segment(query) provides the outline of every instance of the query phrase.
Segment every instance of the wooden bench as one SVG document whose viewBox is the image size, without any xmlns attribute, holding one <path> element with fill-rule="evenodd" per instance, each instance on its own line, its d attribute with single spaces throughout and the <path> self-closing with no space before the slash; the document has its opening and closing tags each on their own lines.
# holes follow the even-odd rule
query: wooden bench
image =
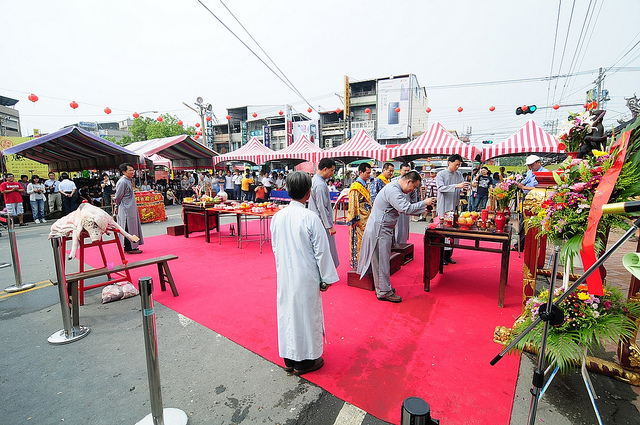
<svg viewBox="0 0 640 425">
<path fill-rule="evenodd" d="M 157 265 L 161 289 L 162 291 L 166 291 L 166 282 L 170 285 L 174 297 L 179 295 L 175 285 L 174 280 L 168 265 L 168 261 L 178 259 L 177 255 L 166 255 L 160 257 L 152 258 L 134 262 L 129 262 L 126 264 L 116 265 L 110 269 L 107 267 L 98 268 L 76 273 L 67 274 L 65 277 L 67 283 L 71 283 L 100 276 L 114 274 L 141 267 L 148 266 L 153 264 Z M 88 289 L 100 285 L 94 285 L 86 288 Z"/>
</svg>

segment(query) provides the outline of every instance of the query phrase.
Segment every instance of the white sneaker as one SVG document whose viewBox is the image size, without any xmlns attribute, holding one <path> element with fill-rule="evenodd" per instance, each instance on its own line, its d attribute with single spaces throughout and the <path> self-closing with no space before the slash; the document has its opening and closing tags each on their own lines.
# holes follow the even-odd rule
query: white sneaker
<svg viewBox="0 0 640 425">
<path fill-rule="evenodd" d="M 43 220 L 42 218 L 41 223 L 47 223 L 47 222 L 44 218 Z"/>
<path fill-rule="evenodd" d="M 40 220 L 39 219 L 35 219 L 35 223 L 38 224 L 40 223 Z"/>
</svg>

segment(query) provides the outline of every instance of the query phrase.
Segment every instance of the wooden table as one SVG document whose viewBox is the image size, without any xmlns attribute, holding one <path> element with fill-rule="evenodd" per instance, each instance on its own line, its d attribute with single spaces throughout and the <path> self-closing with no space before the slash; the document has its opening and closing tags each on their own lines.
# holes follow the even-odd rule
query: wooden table
<svg viewBox="0 0 640 425">
<path fill-rule="evenodd" d="M 220 218 L 217 210 L 209 207 L 203 207 L 202 204 L 190 203 L 183 203 L 183 217 L 185 234 L 184 232 L 185 239 L 189 237 L 189 233 L 198 230 L 189 230 L 189 216 L 198 215 L 204 217 L 205 242 L 210 243 L 210 234 L 211 228 L 209 221 L 210 217 L 215 217 L 215 229 L 219 231 L 220 227 Z"/>
<path fill-rule="evenodd" d="M 498 306 L 502 308 L 504 305 L 504 296 L 508 275 L 509 259 L 510 255 L 511 225 L 506 225 L 503 233 L 476 229 L 464 230 L 457 228 L 437 227 L 433 229 L 426 227 L 424 238 L 424 291 L 430 291 L 432 259 L 439 261 L 439 273 L 442 274 L 444 270 L 443 263 L 443 253 L 444 247 L 448 247 L 485 252 L 501 253 L 501 266 L 499 287 Z M 474 245 L 462 245 L 454 241 L 454 239 L 464 239 L 474 241 Z M 500 244 L 500 248 L 481 246 L 479 242 L 490 242 Z M 444 238 L 450 238 L 453 242 L 449 244 L 444 242 Z M 438 246 L 440 250 L 431 249 Z"/>
</svg>

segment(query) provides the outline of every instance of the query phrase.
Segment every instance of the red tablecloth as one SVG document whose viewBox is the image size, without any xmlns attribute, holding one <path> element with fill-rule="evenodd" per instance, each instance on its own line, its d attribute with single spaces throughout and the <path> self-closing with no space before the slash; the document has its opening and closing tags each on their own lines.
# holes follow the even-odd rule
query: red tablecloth
<svg viewBox="0 0 640 425">
<path fill-rule="evenodd" d="M 142 223 L 165 221 L 167 220 L 164 203 L 164 198 L 162 194 L 149 191 L 134 192 L 140 218 Z"/>
</svg>

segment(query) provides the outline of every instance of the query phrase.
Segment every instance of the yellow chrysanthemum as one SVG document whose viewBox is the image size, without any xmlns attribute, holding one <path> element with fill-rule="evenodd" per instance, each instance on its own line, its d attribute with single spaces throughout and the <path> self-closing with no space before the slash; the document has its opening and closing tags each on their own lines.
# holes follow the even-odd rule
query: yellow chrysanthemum
<svg viewBox="0 0 640 425">
<path fill-rule="evenodd" d="M 607 152 L 596 150 L 592 150 L 593 155 L 597 158 L 601 156 L 606 155 L 609 153 Z"/>
<path fill-rule="evenodd" d="M 582 301 L 584 301 L 590 298 L 589 294 L 584 292 L 580 292 L 579 294 L 578 292 L 578 298 Z"/>
</svg>

